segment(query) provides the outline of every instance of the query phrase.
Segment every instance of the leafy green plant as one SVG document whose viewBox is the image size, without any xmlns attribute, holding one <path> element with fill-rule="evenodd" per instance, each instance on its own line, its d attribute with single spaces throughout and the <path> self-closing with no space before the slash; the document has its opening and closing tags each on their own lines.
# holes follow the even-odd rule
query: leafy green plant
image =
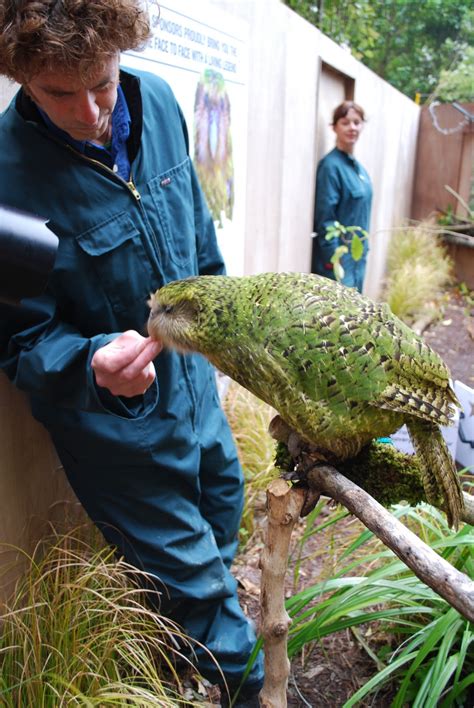
<svg viewBox="0 0 474 708">
<path fill-rule="evenodd" d="M 344 270 L 341 263 L 342 256 L 350 252 L 351 256 L 354 261 L 358 261 L 362 258 L 364 251 L 363 241 L 368 239 L 368 232 L 359 226 L 345 226 L 336 221 L 326 230 L 325 239 L 329 241 L 335 238 L 339 239 L 342 243 L 336 249 L 331 259 L 334 269 L 334 273 L 338 281 L 342 280 L 344 276 Z"/>
<path fill-rule="evenodd" d="M 472 75 L 474 64 L 474 46 L 464 45 L 460 54 L 460 59 L 451 69 L 444 69 L 440 72 L 439 81 L 434 93 L 438 99 L 447 102 L 455 101 L 460 102 L 471 102 L 474 95 L 472 79 Z"/>
<path fill-rule="evenodd" d="M 431 95 L 441 77 L 442 95 L 454 97 L 460 87 L 468 88 L 468 80 L 459 64 L 460 59 L 466 57 L 466 62 L 462 65 L 469 67 L 469 56 L 466 51 L 473 43 L 473 16 L 472 3 L 467 0 L 426 0 L 420 3 L 402 0 L 358 0 L 354 3 L 344 0 L 284 0 L 287 5 L 317 27 L 337 43 L 347 49 L 373 71 L 410 97 L 414 98 L 416 93 L 426 96 Z M 451 71 L 456 71 L 456 77 L 451 76 Z M 472 101 L 472 80 L 470 97 Z"/>
<path fill-rule="evenodd" d="M 445 210 L 441 211 L 437 218 L 437 223 L 441 226 L 448 227 L 441 231 L 447 233 L 454 227 L 458 233 L 464 233 L 468 234 L 472 232 L 474 225 L 474 211 L 472 202 L 474 195 L 471 188 L 471 205 L 464 198 L 449 185 L 444 185 L 445 189 L 453 196 L 465 212 L 465 216 L 455 213 L 455 207 L 449 203 Z"/>
<path fill-rule="evenodd" d="M 393 313 L 409 324 L 431 311 L 439 311 L 439 303 L 446 287 L 452 280 L 452 261 L 437 236 L 428 225 L 421 225 L 394 230 L 389 246 L 387 262 L 387 275 L 383 298 L 389 305 Z"/>
<path fill-rule="evenodd" d="M 346 549 L 339 560 L 348 559 L 356 550 L 358 556 L 331 576 L 301 591 L 287 601 L 287 609 L 292 618 L 288 647 L 290 657 L 305 650 L 310 656 L 310 646 L 329 635 L 347 628 L 362 627 L 368 623 L 378 623 L 379 631 L 385 633 L 389 645 L 397 644 L 397 650 L 388 652 L 384 646 L 374 658 L 380 670 L 347 701 L 344 708 L 350 708 L 391 680 L 397 686 L 392 705 L 397 708 L 408 705 L 421 707 L 462 705 L 474 680 L 474 627 L 433 591 L 422 583 L 406 566 L 374 539 L 371 532 L 364 530 Z M 426 504 L 416 508 L 399 504 L 392 509 L 396 516 L 401 517 L 433 548 L 456 567 L 472 577 L 474 570 L 474 536 L 472 527 L 466 525 L 457 534 L 451 534 L 441 513 Z M 365 555 L 359 552 L 364 548 L 368 550 Z"/>
<path fill-rule="evenodd" d="M 6 708 L 21 706 L 104 706 L 108 705 L 165 706 L 184 705 L 176 663 L 191 668 L 192 645 L 177 625 L 151 610 L 138 580 L 142 573 L 115 558 L 113 549 L 101 546 L 99 550 L 75 531 L 64 535 L 57 535 L 41 544 L 28 559 L 28 572 L 19 585 L 12 601 L 5 608 L 0 619 L 3 631 L 0 640 L 0 704 Z"/>
</svg>

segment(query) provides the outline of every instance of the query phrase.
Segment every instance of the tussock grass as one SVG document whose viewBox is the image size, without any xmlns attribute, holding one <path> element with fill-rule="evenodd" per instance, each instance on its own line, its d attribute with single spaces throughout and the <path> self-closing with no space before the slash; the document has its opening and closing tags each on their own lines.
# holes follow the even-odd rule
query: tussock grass
<svg viewBox="0 0 474 708">
<path fill-rule="evenodd" d="M 191 664 L 182 652 L 192 653 L 191 644 L 177 625 L 150 609 L 138 579 L 141 573 L 122 561 L 117 561 L 111 548 L 98 548 L 81 538 L 76 530 L 66 534 L 56 536 L 39 546 L 28 560 L 28 572 L 18 585 L 14 598 L 1 614 L 2 634 L 0 640 L 0 704 L 6 708 L 21 706 L 151 706 L 184 706 L 176 661 L 184 662 L 185 667 Z"/>
<path fill-rule="evenodd" d="M 274 466 L 275 442 L 268 432 L 269 423 L 275 414 L 274 410 L 235 382 L 231 382 L 223 403 L 224 409 L 235 439 L 240 461 L 243 468 L 245 479 L 245 503 L 241 526 L 241 541 L 244 545 L 255 530 L 255 511 L 262 507 L 265 502 L 264 492 L 271 479 L 280 476 Z"/>
<path fill-rule="evenodd" d="M 441 297 L 446 287 L 452 280 L 452 261 L 432 228 L 427 223 L 394 231 L 390 242 L 387 261 L 387 280 L 383 299 L 387 301 L 393 313 L 409 324 L 438 308 Z"/>
</svg>

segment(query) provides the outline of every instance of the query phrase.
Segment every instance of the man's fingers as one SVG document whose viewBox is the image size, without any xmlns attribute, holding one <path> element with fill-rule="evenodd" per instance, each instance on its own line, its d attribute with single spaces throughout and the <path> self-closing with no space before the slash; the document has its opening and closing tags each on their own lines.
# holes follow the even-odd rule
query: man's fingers
<svg viewBox="0 0 474 708">
<path fill-rule="evenodd" d="M 151 385 L 155 379 L 156 373 L 153 361 L 162 349 L 162 343 L 142 336 L 138 332 L 131 330 L 120 335 L 114 340 L 96 352 L 92 360 L 92 364 L 97 384 L 110 390 L 114 395 L 133 396 L 143 394 Z"/>
<path fill-rule="evenodd" d="M 148 338 L 145 340 L 145 344 L 137 353 L 138 355 L 132 364 L 139 369 L 144 368 L 151 362 L 155 359 L 162 349 L 162 345 L 161 342 L 155 341 Z"/>
<path fill-rule="evenodd" d="M 97 351 L 92 360 L 92 365 L 95 370 L 105 373 L 115 374 L 127 369 L 131 365 L 139 358 L 138 366 L 134 370 L 134 375 L 139 374 L 140 366 L 143 368 L 158 354 L 161 349 L 161 344 L 148 338 L 143 337 L 134 331 L 127 331 L 105 346 Z M 130 375 L 127 371 L 126 376 Z"/>
<path fill-rule="evenodd" d="M 138 356 L 131 362 L 121 370 L 120 374 L 126 379 L 131 381 L 140 376 L 146 378 L 152 376 L 152 381 L 154 378 L 154 366 L 149 367 L 154 359 L 162 349 L 162 345 L 158 342 L 149 339 L 145 340 L 145 344 L 138 349 Z"/>
</svg>

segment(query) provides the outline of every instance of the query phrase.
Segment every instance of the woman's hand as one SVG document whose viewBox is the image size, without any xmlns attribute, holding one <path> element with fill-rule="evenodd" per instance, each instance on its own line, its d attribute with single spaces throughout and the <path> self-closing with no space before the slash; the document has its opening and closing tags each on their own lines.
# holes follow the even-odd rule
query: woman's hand
<svg viewBox="0 0 474 708">
<path fill-rule="evenodd" d="M 137 331 L 129 330 L 120 335 L 110 343 L 96 351 L 91 362 L 97 385 L 108 389 L 113 395 L 131 397 L 144 394 L 155 379 L 156 374 L 153 360 L 163 348 L 161 343 L 142 336 Z"/>
</svg>

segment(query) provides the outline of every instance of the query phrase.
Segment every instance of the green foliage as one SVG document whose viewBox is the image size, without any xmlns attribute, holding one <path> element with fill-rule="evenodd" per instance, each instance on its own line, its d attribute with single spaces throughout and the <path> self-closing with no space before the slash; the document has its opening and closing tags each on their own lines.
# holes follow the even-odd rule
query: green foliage
<svg viewBox="0 0 474 708">
<path fill-rule="evenodd" d="M 340 283 L 344 276 L 344 270 L 341 263 L 342 256 L 350 252 L 351 256 L 354 261 L 359 261 L 364 253 L 363 241 L 368 239 L 369 235 L 367 231 L 359 226 L 346 226 L 336 221 L 327 228 L 325 239 L 330 240 L 336 238 L 343 242 L 336 249 L 330 261 L 333 265 L 336 278 Z"/>
<path fill-rule="evenodd" d="M 13 598 L 0 617 L 3 631 L 0 640 L 0 704 L 6 708 L 21 706 L 141 706 L 170 706 L 184 705 L 184 701 L 172 687 L 181 685 L 175 669 L 175 661 L 179 659 L 191 666 L 190 662 L 180 654 L 177 646 L 192 654 L 190 642 L 176 625 L 148 607 L 144 590 L 140 588 L 137 579 L 142 573 L 115 558 L 113 549 L 106 547 L 98 550 L 75 531 L 46 540 L 28 559 L 28 569 Z"/>
<path fill-rule="evenodd" d="M 407 705 L 428 707 L 462 705 L 470 686 L 474 681 L 474 629 L 468 621 L 423 583 L 392 553 L 375 540 L 371 532 L 364 529 L 339 558 L 339 564 L 344 559 L 353 559 L 344 567 L 339 566 L 331 577 L 301 591 L 287 601 L 287 609 L 292 618 L 288 648 L 290 657 L 299 653 L 305 648 L 307 654 L 312 644 L 336 632 L 377 622 L 378 636 L 386 635 L 386 640 L 378 649 L 378 656 L 374 656 L 379 671 L 347 701 L 344 708 L 349 708 L 390 681 L 395 682 L 397 689 L 392 706 L 398 708 Z M 399 505 L 392 509 L 396 517 L 404 517 L 419 536 L 455 567 L 472 577 L 474 570 L 474 535 L 472 527 L 466 525 L 455 535 L 451 534 L 442 514 L 432 507 L 422 505 L 416 509 Z M 318 523 L 317 516 L 310 520 L 319 532 L 330 524 L 330 518 Z M 387 654 L 387 645 L 397 646 L 396 650 Z M 305 541 L 310 537 L 307 530 Z"/>
<path fill-rule="evenodd" d="M 451 280 L 452 262 L 438 238 L 436 232 L 427 225 L 421 225 L 393 231 L 389 247 L 387 263 L 387 279 L 383 297 L 388 303 L 393 313 L 409 324 L 435 308 L 446 286 Z"/>
<path fill-rule="evenodd" d="M 474 100 L 474 88 L 473 84 L 474 68 L 474 46 L 465 46 L 459 63 L 451 69 L 442 69 L 438 84 L 435 90 L 435 94 L 438 99 L 445 102 L 470 102 Z"/>
<path fill-rule="evenodd" d="M 298 536 L 289 563 L 293 571 L 293 586 L 295 591 L 304 575 L 306 587 L 286 601 L 287 610 L 292 618 L 288 647 L 290 657 L 311 661 L 311 647 L 333 633 L 351 629 L 374 662 L 377 673 L 345 703 L 347 708 L 356 705 L 390 682 L 396 692 L 394 706 L 412 705 L 421 708 L 463 706 L 474 677 L 474 627 L 455 610 L 423 583 L 370 532 L 353 519 L 348 524 L 349 513 L 339 506 L 328 511 L 327 500 L 321 500 L 305 520 L 306 526 Z M 273 412 L 235 384 L 225 404 L 236 436 L 241 440 L 243 462 L 251 460 L 247 485 L 251 486 L 257 478 L 260 491 L 269 478 L 259 477 L 259 471 L 266 474 L 272 465 L 273 445 L 266 447 L 266 428 Z M 466 525 L 453 535 L 442 512 L 423 503 L 415 508 L 398 503 L 391 511 L 446 560 L 470 577 L 474 576 L 474 535 L 472 527 Z M 308 586 L 308 567 L 316 557 L 319 581 Z M 286 450 L 277 446 L 278 460 L 285 469 Z M 261 637 L 247 666 L 249 671 L 262 644 Z M 251 503 L 255 504 L 256 494 L 252 492 Z"/>
<path fill-rule="evenodd" d="M 426 0 L 422 2 L 412 2 L 405 0 L 357 0 L 351 3 L 344 0 L 326 0 L 315 3 L 310 0 L 285 0 L 286 4 L 339 44 L 349 47 L 354 56 L 405 94 L 414 98 L 416 93 L 429 94 L 435 89 L 442 71 L 448 71 L 460 61 L 466 48 L 473 40 L 473 13 L 471 0 Z"/>
</svg>

